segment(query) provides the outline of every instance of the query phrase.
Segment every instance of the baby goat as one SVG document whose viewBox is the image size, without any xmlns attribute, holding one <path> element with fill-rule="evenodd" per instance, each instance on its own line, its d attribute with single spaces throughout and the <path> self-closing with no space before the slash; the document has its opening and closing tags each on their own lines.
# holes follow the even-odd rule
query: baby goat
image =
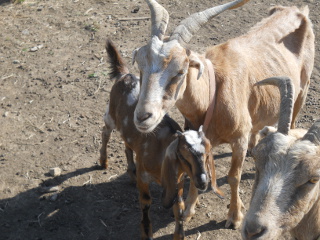
<svg viewBox="0 0 320 240">
<path fill-rule="evenodd" d="M 293 111 L 293 105 L 294 87 L 290 78 L 273 78 L 262 81 L 257 85 L 265 85 L 269 84 L 279 86 L 281 95 L 280 113 L 277 131 L 268 133 L 266 137 L 259 142 L 257 146 L 253 149 L 252 154 L 256 162 L 256 174 L 250 206 L 242 228 L 242 236 L 244 240 L 262 240 L 277 239 L 286 232 L 290 232 L 294 239 L 299 240 L 313 240 L 320 239 L 320 154 L 320 120 L 317 120 L 307 132 L 302 129 L 290 129 Z"/>
<path fill-rule="evenodd" d="M 184 239 L 183 224 L 183 220 L 191 214 L 198 199 L 198 193 L 197 189 L 206 190 L 208 185 L 208 181 L 211 176 L 213 190 L 218 194 L 222 194 L 216 185 L 214 164 L 210 150 L 211 146 L 209 141 L 205 136 L 201 128 L 198 132 L 192 130 L 182 133 L 178 124 L 172 119 L 166 115 L 153 134 L 142 134 L 136 128 L 133 122 L 134 111 L 138 100 L 140 89 L 140 82 L 134 75 L 130 74 L 122 58 L 111 41 L 107 41 L 107 50 L 111 70 L 110 77 L 116 80 L 111 90 L 109 105 L 104 116 L 105 125 L 103 129 L 102 138 L 102 147 L 100 151 L 100 162 L 103 168 L 107 168 L 107 144 L 113 129 L 117 129 L 125 143 L 126 150 L 125 150 L 128 163 L 128 171 L 132 179 L 136 179 L 137 185 L 139 192 L 139 199 L 142 212 L 141 231 L 142 239 L 152 239 L 152 229 L 149 217 L 149 211 L 151 203 L 151 198 L 149 188 L 150 181 L 154 181 L 163 186 L 162 202 L 165 207 L 173 207 L 176 224 L 174 235 L 174 239 Z M 185 207 L 183 200 L 184 173 L 187 173 L 191 180 L 189 193 L 186 201 L 187 209 L 183 215 Z M 133 150 L 136 155 L 135 164 L 133 158 Z"/>
</svg>

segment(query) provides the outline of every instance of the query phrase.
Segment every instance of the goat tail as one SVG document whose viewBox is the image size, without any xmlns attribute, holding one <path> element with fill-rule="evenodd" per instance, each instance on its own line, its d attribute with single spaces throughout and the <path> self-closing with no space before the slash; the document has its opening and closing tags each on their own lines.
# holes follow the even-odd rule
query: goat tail
<svg viewBox="0 0 320 240">
<path fill-rule="evenodd" d="M 120 79 L 121 76 L 129 73 L 129 71 L 124 61 L 119 52 L 112 41 L 109 39 L 107 39 L 106 46 L 106 50 L 108 55 L 109 71 L 109 75 L 111 79 Z"/>
</svg>

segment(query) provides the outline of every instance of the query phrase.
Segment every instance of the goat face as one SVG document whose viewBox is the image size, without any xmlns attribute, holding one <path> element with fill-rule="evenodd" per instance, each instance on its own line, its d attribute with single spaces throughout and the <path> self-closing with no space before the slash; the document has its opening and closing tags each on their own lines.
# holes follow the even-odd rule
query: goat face
<svg viewBox="0 0 320 240">
<path fill-rule="evenodd" d="M 171 207 L 176 200 L 177 192 L 177 186 L 182 180 L 182 175 L 185 171 L 192 181 L 199 190 L 206 190 L 208 186 L 209 175 L 207 174 L 209 170 L 207 166 L 212 163 L 210 157 L 211 144 L 202 131 L 190 130 L 182 133 L 178 131 L 177 138 L 167 147 L 165 158 L 162 165 L 161 176 L 161 181 L 163 188 L 162 200 L 163 206 L 168 208 Z"/>
<path fill-rule="evenodd" d="M 269 135 L 260 142 L 253 150 L 253 156 L 256 161 L 256 175 L 250 207 L 244 222 L 242 232 L 242 237 L 247 240 L 254 239 L 260 240 L 267 239 L 277 239 L 283 232 L 290 231 L 298 225 L 311 209 L 315 202 L 319 198 L 320 158 L 318 146 L 308 140 L 301 139 L 297 141 L 295 137 L 277 132 Z"/>
<path fill-rule="evenodd" d="M 134 58 L 138 65 L 140 71 L 141 87 L 141 92 L 134 116 L 134 122 L 138 130 L 145 133 L 150 132 L 160 123 L 163 117 L 181 96 L 186 86 L 185 84 L 185 80 L 189 62 L 185 49 L 181 47 L 177 41 L 163 42 L 155 35 L 148 44 L 142 47 L 134 53 Z"/>
<path fill-rule="evenodd" d="M 179 143 L 177 153 L 178 151 L 178 157 L 181 163 L 182 168 L 190 177 L 198 189 L 203 191 L 207 189 L 208 185 L 208 180 L 209 180 L 207 167 L 210 161 L 211 147 L 209 140 L 204 136 L 203 132 L 199 132 L 191 130 L 184 132 L 182 136 L 179 136 Z"/>
</svg>

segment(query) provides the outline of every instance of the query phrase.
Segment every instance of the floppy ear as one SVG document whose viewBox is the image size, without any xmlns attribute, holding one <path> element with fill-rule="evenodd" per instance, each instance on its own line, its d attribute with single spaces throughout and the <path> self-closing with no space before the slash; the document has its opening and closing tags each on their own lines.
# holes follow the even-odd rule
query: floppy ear
<svg viewBox="0 0 320 240">
<path fill-rule="evenodd" d="M 187 54 L 189 57 L 189 67 L 193 67 L 198 69 L 198 74 L 197 79 L 199 79 L 203 73 L 204 69 L 204 65 L 201 61 L 200 58 L 189 50 L 188 49 Z"/>
<path fill-rule="evenodd" d="M 222 190 L 218 187 L 216 180 L 215 166 L 213 158 L 211 153 L 210 153 L 207 158 L 208 170 L 209 174 L 211 177 L 211 184 L 213 192 L 220 198 L 223 199 L 225 195 L 224 194 Z"/>
<path fill-rule="evenodd" d="M 161 175 L 161 184 L 163 188 L 162 199 L 162 203 L 165 208 L 170 208 L 174 203 L 176 199 L 177 195 L 177 186 L 179 167 L 179 161 L 176 153 L 178 145 L 179 140 L 177 138 L 169 145 L 166 151 L 165 158 L 162 164 Z"/>
</svg>

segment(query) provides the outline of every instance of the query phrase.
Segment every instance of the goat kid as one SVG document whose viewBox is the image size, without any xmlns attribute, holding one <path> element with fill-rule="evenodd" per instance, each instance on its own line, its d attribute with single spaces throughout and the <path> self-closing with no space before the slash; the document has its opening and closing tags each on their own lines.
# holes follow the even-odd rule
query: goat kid
<svg viewBox="0 0 320 240">
<path fill-rule="evenodd" d="M 290 129 L 293 112 L 293 105 L 294 87 L 291 79 L 286 77 L 280 78 L 269 78 L 257 84 L 260 85 L 275 85 L 280 88 L 281 96 L 280 112 L 278 128 L 276 132 L 269 132 L 257 145 L 253 150 L 252 154 L 255 160 L 256 170 L 256 174 L 250 207 L 246 215 L 242 229 L 242 238 L 245 240 L 262 240 L 277 239 L 286 232 L 290 232 L 295 239 L 300 240 L 318 240 L 320 237 L 320 185 L 319 181 L 320 177 L 320 120 L 317 120 L 307 132 L 303 129 Z M 303 136 L 302 132 L 306 132 Z"/>
<path fill-rule="evenodd" d="M 213 147 L 223 143 L 231 144 L 232 152 L 231 167 L 228 174 L 228 179 L 231 189 L 231 195 L 230 206 L 227 218 L 226 227 L 233 225 L 237 229 L 241 224 L 243 217 L 241 210 L 243 204 L 239 196 L 239 189 L 242 167 L 248 147 L 252 149 L 256 144 L 258 131 L 267 125 L 273 125 L 277 122 L 279 110 L 279 94 L 276 88 L 268 86 L 264 89 L 252 87 L 258 80 L 273 76 L 285 75 L 291 78 L 297 90 L 294 97 L 293 120 L 290 127 L 294 128 L 294 122 L 306 98 L 314 62 L 314 36 L 311 23 L 308 17 L 308 7 L 300 10 L 296 7 L 275 7 L 271 9 L 270 16 L 254 26 L 247 34 L 230 40 L 225 43 L 211 47 L 202 55 L 189 50 L 185 46 L 202 26 L 215 16 L 228 9 L 239 7 L 249 0 L 237 0 L 193 14 L 187 18 L 175 29 L 170 37 L 164 37 L 169 18 L 168 12 L 154 0 L 146 0 L 151 11 L 152 24 L 150 42 L 133 52 L 133 63 L 136 59 L 140 72 L 142 86 L 134 116 L 134 122 L 138 130 L 145 133 L 153 131 L 166 113 L 175 105 L 186 119 L 188 126 L 192 129 L 198 129 L 203 123 L 210 103 L 209 92 L 212 87 L 216 87 L 214 107 L 211 120 L 206 131 L 206 136 L 210 140 Z M 210 82 L 209 73 L 210 69 L 214 69 L 215 75 L 215 83 Z"/>
<path fill-rule="evenodd" d="M 130 74 L 119 53 L 111 41 L 107 41 L 107 52 L 109 57 L 110 69 L 110 77 L 115 80 L 110 93 L 110 101 L 104 116 L 105 125 L 103 129 L 102 138 L 102 146 L 100 152 L 100 162 L 102 167 L 107 168 L 107 144 L 113 129 L 117 129 L 125 143 L 128 166 L 128 171 L 132 179 L 136 180 L 139 193 L 139 199 L 142 212 L 142 220 L 140 226 L 142 239 L 152 239 L 152 228 L 149 216 L 149 211 L 151 203 L 151 198 L 149 188 L 149 184 L 154 181 L 163 186 L 162 202 L 165 207 L 173 207 L 176 224 L 174 235 L 174 239 L 184 239 L 183 223 L 184 219 L 192 213 L 198 200 L 198 190 L 206 190 L 210 177 L 213 190 L 218 194 L 223 194 L 216 185 L 215 172 L 214 165 L 211 153 L 211 146 L 209 141 L 205 136 L 201 129 L 197 132 L 192 130 L 181 133 L 179 125 L 172 119 L 166 115 L 152 134 L 142 134 L 135 127 L 133 121 L 134 110 L 137 102 L 140 90 L 140 84 L 138 79 L 134 75 Z M 184 176 L 185 172 L 191 178 L 190 187 L 188 196 L 186 202 L 186 213 L 184 216 L 185 205 L 183 199 L 183 194 Z M 135 164 L 133 157 L 133 151 L 136 155 Z"/>
</svg>

